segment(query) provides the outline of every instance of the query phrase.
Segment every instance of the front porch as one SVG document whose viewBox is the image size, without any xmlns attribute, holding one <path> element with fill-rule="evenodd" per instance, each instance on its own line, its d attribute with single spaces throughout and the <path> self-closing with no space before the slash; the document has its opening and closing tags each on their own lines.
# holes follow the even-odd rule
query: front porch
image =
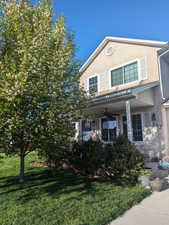
<svg viewBox="0 0 169 225">
<path fill-rule="evenodd" d="M 103 112 L 98 115 L 99 114 L 94 114 L 90 117 L 89 115 L 88 119 L 83 120 L 82 119 L 80 123 L 81 131 L 81 140 L 86 141 L 91 138 L 96 139 L 100 138 L 99 139 L 104 143 L 109 143 L 113 142 L 116 138 L 118 136 L 122 134 L 128 137 L 130 141 L 139 142 L 143 142 L 143 114 L 141 111 L 133 113 L 127 111 L 121 112 L 110 112 L 106 107 Z M 125 103 L 130 105 L 130 102 Z"/>
<path fill-rule="evenodd" d="M 130 141 L 135 143 L 143 154 L 148 155 L 151 157 L 160 157 L 161 153 L 161 141 L 159 131 L 160 117 L 155 109 L 154 92 L 154 88 L 159 86 L 156 82 L 145 86 L 141 86 L 133 89 L 117 92 L 112 93 L 104 96 L 100 96 L 92 98 L 88 100 L 88 104 L 85 111 L 85 119 L 83 119 L 77 124 L 78 130 L 79 139 L 85 141 L 91 138 L 95 139 L 99 138 L 103 143 L 112 143 L 117 136 L 121 134 L 127 136 Z"/>
</svg>

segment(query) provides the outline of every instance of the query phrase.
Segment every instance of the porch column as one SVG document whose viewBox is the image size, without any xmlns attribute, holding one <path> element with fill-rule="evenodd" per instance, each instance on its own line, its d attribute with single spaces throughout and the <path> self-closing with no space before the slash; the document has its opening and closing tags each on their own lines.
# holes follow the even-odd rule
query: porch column
<svg viewBox="0 0 169 225">
<path fill-rule="evenodd" d="M 130 100 L 126 101 L 126 111 L 127 125 L 127 134 L 128 132 L 127 136 L 128 134 L 128 138 L 132 143 L 133 139 L 132 125 L 131 116 L 131 110 L 130 101 L 128 101 Z"/>
<path fill-rule="evenodd" d="M 80 137 L 80 120 L 79 122 L 75 122 L 75 128 L 76 132 L 75 135 L 75 139 L 77 142 Z"/>
<path fill-rule="evenodd" d="M 81 118 L 77 124 L 79 125 L 77 125 L 78 131 L 78 141 L 81 141 L 83 139 L 82 136 L 82 120 Z"/>
</svg>

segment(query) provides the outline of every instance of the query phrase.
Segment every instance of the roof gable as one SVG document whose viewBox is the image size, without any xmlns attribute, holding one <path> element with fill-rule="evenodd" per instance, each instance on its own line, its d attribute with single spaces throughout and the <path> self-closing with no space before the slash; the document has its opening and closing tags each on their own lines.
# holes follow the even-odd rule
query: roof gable
<svg viewBox="0 0 169 225">
<path fill-rule="evenodd" d="M 151 47 L 160 48 L 164 46 L 167 42 L 155 41 L 146 40 L 136 39 L 123 38 L 117 37 L 105 37 L 105 38 L 96 49 L 87 60 L 80 69 L 80 72 L 84 72 L 93 61 L 103 49 L 107 44 L 107 43 L 111 41 L 112 42 L 123 43 L 137 45 L 141 45 Z"/>
</svg>

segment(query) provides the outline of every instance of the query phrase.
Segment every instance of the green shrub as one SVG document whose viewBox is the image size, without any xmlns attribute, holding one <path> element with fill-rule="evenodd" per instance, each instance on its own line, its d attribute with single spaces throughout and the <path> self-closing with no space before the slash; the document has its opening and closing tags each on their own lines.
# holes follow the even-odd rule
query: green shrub
<svg viewBox="0 0 169 225">
<path fill-rule="evenodd" d="M 67 163 L 68 153 L 70 151 L 68 151 L 70 147 L 70 143 L 66 143 L 66 141 L 64 144 L 59 142 L 55 144 L 48 142 L 49 143 L 45 146 L 43 146 L 43 149 L 39 150 L 38 153 L 38 157 L 43 160 L 47 165 L 50 168 L 54 168 L 54 169 L 58 168 L 62 168 L 63 165 L 66 161 Z"/>
<path fill-rule="evenodd" d="M 64 148 L 60 148 L 60 145 L 51 145 L 45 146 L 45 150 L 41 152 L 41 157 L 44 157 L 49 167 L 59 168 L 63 167 L 64 164 L 73 168 L 81 174 L 86 175 L 96 175 L 112 178 L 114 179 L 127 180 L 131 183 L 135 183 L 142 167 L 144 162 L 143 157 L 140 152 L 136 149 L 135 145 L 130 142 L 125 136 L 120 136 L 115 140 L 114 144 L 104 144 L 100 141 L 91 139 L 85 142 L 73 143 L 70 150 L 70 145 L 66 144 Z"/>
<path fill-rule="evenodd" d="M 119 136 L 114 144 L 112 151 L 110 151 L 110 146 L 106 146 L 105 148 L 105 152 L 106 152 L 108 148 L 108 151 L 111 152 L 110 160 L 108 157 L 106 164 L 109 169 L 109 174 L 110 172 L 112 173 L 108 175 L 118 178 L 123 178 L 127 179 L 131 182 L 133 182 L 137 181 L 137 178 L 139 174 L 139 172 L 142 167 L 144 163 L 144 160 L 142 155 L 137 149 L 134 144 L 133 144 L 124 136 Z"/>
<path fill-rule="evenodd" d="M 115 141 L 114 145 L 108 144 L 103 145 L 100 141 L 95 141 L 91 140 L 84 142 L 80 143 L 76 143 L 73 145 L 72 152 L 69 159 L 70 164 L 84 174 L 88 174 L 93 175 L 98 174 L 102 176 L 106 176 L 110 178 L 120 179 L 124 179 L 130 181 L 130 183 L 136 183 L 139 172 L 142 167 L 144 162 L 141 154 L 131 142 L 124 136 L 119 136 Z"/>
<path fill-rule="evenodd" d="M 73 165 L 74 168 L 85 174 L 95 175 L 96 174 L 98 169 L 100 168 L 104 161 L 104 151 L 102 143 L 98 140 L 94 141 L 91 139 L 90 140 L 83 142 L 78 143 L 74 143 L 72 150 L 72 152 L 69 158 L 70 164 Z"/>
</svg>

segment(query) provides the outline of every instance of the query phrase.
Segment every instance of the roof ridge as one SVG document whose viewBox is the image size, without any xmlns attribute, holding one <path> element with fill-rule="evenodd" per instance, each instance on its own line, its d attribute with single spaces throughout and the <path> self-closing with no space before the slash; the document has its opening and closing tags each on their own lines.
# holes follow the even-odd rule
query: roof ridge
<svg viewBox="0 0 169 225">
<path fill-rule="evenodd" d="M 105 39 L 107 39 L 117 41 L 115 40 L 119 41 L 118 40 L 130 42 L 144 42 L 147 43 L 145 42 L 150 43 L 154 43 L 165 44 L 168 42 L 164 41 L 150 40 L 144 39 L 130 38 L 120 37 L 110 36 L 106 36 Z"/>
</svg>

